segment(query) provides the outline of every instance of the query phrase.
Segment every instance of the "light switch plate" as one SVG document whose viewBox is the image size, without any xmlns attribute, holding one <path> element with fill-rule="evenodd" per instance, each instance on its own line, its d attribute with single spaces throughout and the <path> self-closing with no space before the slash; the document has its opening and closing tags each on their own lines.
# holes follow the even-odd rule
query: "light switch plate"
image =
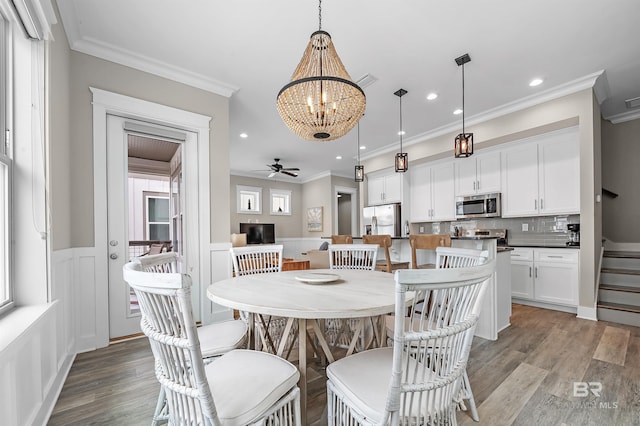
<svg viewBox="0 0 640 426">
<path fill-rule="evenodd" d="M 420 226 L 419 228 L 419 232 L 422 233 L 424 233 L 424 226 Z"/>
<path fill-rule="evenodd" d="M 528 225 L 527 223 L 523 223 L 522 226 L 522 230 L 523 232 L 527 232 L 528 230 Z"/>
</svg>

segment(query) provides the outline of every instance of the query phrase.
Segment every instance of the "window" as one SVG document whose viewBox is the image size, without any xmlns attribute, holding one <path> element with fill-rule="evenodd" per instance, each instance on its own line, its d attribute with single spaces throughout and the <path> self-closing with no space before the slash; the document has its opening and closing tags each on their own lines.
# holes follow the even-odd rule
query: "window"
<svg viewBox="0 0 640 426">
<path fill-rule="evenodd" d="M 3 134 L 0 138 L 0 312 L 10 309 L 13 304 L 13 290 L 11 286 L 11 235 L 12 223 L 11 218 L 12 204 L 11 190 L 12 186 L 12 161 L 8 138 L 4 137 L 7 130 L 7 109 L 9 105 L 5 84 L 8 65 L 6 54 L 7 37 L 6 33 L 8 26 L 0 14 L 0 128 Z"/>
<path fill-rule="evenodd" d="M 146 222 L 146 234 L 148 240 L 171 241 L 170 230 L 169 205 L 169 197 L 168 196 L 149 195 L 145 194 L 145 206 L 146 214 L 145 218 Z"/>
<path fill-rule="evenodd" d="M 270 189 L 270 215 L 291 215 L 291 191 L 287 190 L 275 189 Z"/>
<path fill-rule="evenodd" d="M 247 214 L 262 214 L 261 204 L 262 206 L 261 200 L 262 188 L 252 187 L 237 185 L 237 212 Z"/>
</svg>

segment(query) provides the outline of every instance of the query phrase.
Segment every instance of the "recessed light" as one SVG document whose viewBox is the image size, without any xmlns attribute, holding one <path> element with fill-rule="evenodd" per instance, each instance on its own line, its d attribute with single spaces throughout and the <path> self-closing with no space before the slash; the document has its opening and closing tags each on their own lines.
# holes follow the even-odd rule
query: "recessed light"
<svg viewBox="0 0 640 426">
<path fill-rule="evenodd" d="M 365 150 L 366 148 L 366 146 L 360 146 L 359 150 L 360 149 L 361 150 Z"/>
<path fill-rule="evenodd" d="M 242 138 L 247 138 L 248 136 L 248 134 L 246 133 L 241 133 L 239 136 Z"/>
<path fill-rule="evenodd" d="M 400 131 L 396 134 L 400 135 L 404 135 L 407 133 L 404 131 Z"/>
<path fill-rule="evenodd" d="M 458 109 L 454 110 L 453 114 L 456 115 L 458 115 L 462 113 L 464 111 L 461 109 Z"/>
<path fill-rule="evenodd" d="M 342 158 L 343 157 L 339 155 L 337 156 L 336 157 L 337 160 L 341 160 Z"/>
<path fill-rule="evenodd" d="M 434 93 L 429 93 L 427 96 L 427 100 L 435 100 L 438 96 L 438 94 Z"/>
<path fill-rule="evenodd" d="M 539 85 L 543 83 L 543 79 L 539 78 L 534 78 L 529 84 L 530 87 L 534 87 Z"/>
</svg>

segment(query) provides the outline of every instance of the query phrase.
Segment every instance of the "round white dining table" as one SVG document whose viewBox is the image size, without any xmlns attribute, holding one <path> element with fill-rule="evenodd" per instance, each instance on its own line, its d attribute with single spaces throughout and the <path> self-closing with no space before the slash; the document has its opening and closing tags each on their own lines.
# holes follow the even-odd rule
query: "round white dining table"
<svg viewBox="0 0 640 426">
<path fill-rule="evenodd" d="M 365 319 L 393 312 L 395 308 L 395 288 L 393 275 L 387 272 L 343 269 L 345 270 L 304 270 L 248 275 L 223 280 L 210 285 L 207 290 L 208 298 L 217 304 L 253 314 L 286 317 L 288 321 L 283 336 L 287 336 L 294 321 L 298 320 L 298 331 L 299 357 L 298 368 L 300 373 L 301 413 L 302 419 L 306 419 L 307 324 L 312 327 L 322 349 L 329 361 L 333 362 L 333 356 L 324 338 L 317 320 L 336 318 L 360 318 L 358 330 L 363 328 Z M 384 324 L 377 335 L 380 344 L 385 343 Z M 284 337 L 277 351 L 281 356 L 285 345 Z M 357 332 L 349 348 L 348 354 L 354 350 Z M 337 278 L 333 281 L 324 282 L 324 278 L 328 279 Z M 338 277 L 326 277 L 333 273 Z"/>
</svg>

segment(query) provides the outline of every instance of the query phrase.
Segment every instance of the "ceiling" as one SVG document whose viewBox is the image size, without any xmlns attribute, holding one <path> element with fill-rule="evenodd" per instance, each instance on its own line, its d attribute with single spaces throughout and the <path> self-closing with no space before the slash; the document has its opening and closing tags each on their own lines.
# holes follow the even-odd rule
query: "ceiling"
<svg viewBox="0 0 640 426">
<path fill-rule="evenodd" d="M 640 118 L 640 107 L 627 108 L 624 100 L 640 97 L 640 49 L 636 27 L 640 11 L 639 0 L 618 0 L 614 2 L 574 0 L 541 0 L 523 3 L 511 0 L 389 1 L 351 0 L 325 0 L 322 5 L 322 29 L 330 33 L 341 59 L 354 82 L 368 74 L 375 81 L 364 88 L 368 105 L 360 126 L 360 143 L 365 146 L 362 157 L 389 150 L 391 156 L 399 147 L 399 101 L 393 93 L 401 87 L 409 92 L 402 99 L 404 144 L 424 141 L 436 132 L 447 130 L 454 134 L 461 125 L 461 116 L 451 113 L 462 104 L 461 71 L 453 59 L 468 52 L 472 61 L 465 65 L 465 121 L 470 125 L 503 108 L 535 103 L 590 86 L 597 77 L 603 118 L 618 120 Z M 325 174 L 352 176 L 357 143 L 355 130 L 333 142 L 304 142 L 287 129 L 277 113 L 275 100 L 279 89 L 288 82 L 303 53 L 311 33 L 318 29 L 318 3 L 313 0 L 242 1 L 176 0 L 57 0 L 69 42 L 73 49 L 230 97 L 230 157 L 232 173 L 266 178 L 272 160 L 277 157 L 285 167 L 300 167 L 299 177 L 291 181 L 303 182 Z M 537 76 L 545 81 L 534 88 L 527 84 Z M 432 92 L 439 94 L 438 99 L 429 102 L 425 96 Z M 278 179 L 290 180 L 278 173 Z"/>
</svg>

